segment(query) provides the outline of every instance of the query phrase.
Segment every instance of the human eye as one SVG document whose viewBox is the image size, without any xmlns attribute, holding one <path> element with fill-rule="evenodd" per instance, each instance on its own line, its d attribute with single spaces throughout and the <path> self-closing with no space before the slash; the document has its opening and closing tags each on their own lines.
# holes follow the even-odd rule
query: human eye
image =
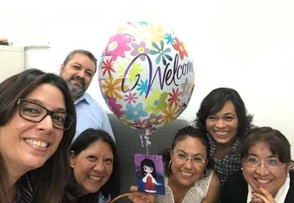
<svg viewBox="0 0 294 203">
<path fill-rule="evenodd" d="M 66 114 L 65 113 L 57 112 L 53 114 L 52 118 L 56 124 L 57 123 L 59 125 L 63 125 L 65 122 L 66 118 Z"/>
<path fill-rule="evenodd" d="M 279 164 L 278 160 L 274 159 L 270 159 L 268 160 L 267 160 L 266 164 L 268 165 L 266 166 L 273 167 L 277 167 Z"/>
<path fill-rule="evenodd" d="M 231 121 L 235 118 L 234 117 L 230 115 L 226 115 L 228 116 L 225 116 L 225 120 L 227 121 Z"/>
<path fill-rule="evenodd" d="M 73 69 L 76 70 L 80 70 L 82 68 L 78 65 L 72 65 Z"/>
<path fill-rule="evenodd" d="M 109 158 L 107 158 L 103 161 L 108 165 L 112 165 L 113 163 L 113 159 Z"/>
<path fill-rule="evenodd" d="M 192 159 L 194 163 L 204 163 L 204 159 L 201 157 L 195 156 L 197 157 L 193 157 L 193 159 Z"/>
<path fill-rule="evenodd" d="M 207 119 L 212 120 L 216 120 L 218 118 L 214 115 L 209 115 L 207 118 Z"/>
<path fill-rule="evenodd" d="M 183 153 L 178 153 L 177 157 L 181 160 L 186 160 L 187 158 L 187 156 Z"/>
<path fill-rule="evenodd" d="M 42 108 L 39 106 L 35 104 L 29 103 L 23 103 L 23 105 L 21 107 L 21 112 L 26 115 L 33 116 L 31 117 L 36 117 L 40 115 L 42 112 Z"/>
<path fill-rule="evenodd" d="M 95 162 L 97 159 L 95 156 L 91 155 L 90 155 L 86 158 L 91 162 Z"/>
<path fill-rule="evenodd" d="M 258 165 L 260 161 L 259 160 L 257 157 L 250 156 L 248 157 L 247 157 L 246 161 L 251 164 L 254 165 Z"/>
<path fill-rule="evenodd" d="M 93 75 L 94 75 L 92 71 L 86 71 L 87 76 L 89 77 L 93 77 Z"/>
</svg>

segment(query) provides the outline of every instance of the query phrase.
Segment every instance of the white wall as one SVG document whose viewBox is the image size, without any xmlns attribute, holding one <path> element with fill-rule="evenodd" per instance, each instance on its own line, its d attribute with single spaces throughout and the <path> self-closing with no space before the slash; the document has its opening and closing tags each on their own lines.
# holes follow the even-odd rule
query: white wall
<svg viewBox="0 0 294 203">
<path fill-rule="evenodd" d="M 1 3 L 0 22 L 0 37 L 6 37 L 17 46 L 36 45 L 50 45 L 51 48 L 38 52 L 29 49 L 30 65 L 48 71 L 58 73 L 59 66 L 68 52 L 76 48 L 83 48 L 92 51 L 98 58 L 110 36 L 115 33 L 116 29 L 125 22 L 131 20 L 146 20 L 159 22 L 174 29 L 177 34 L 186 44 L 190 54 L 194 61 L 196 87 L 189 105 L 181 116 L 189 120 L 193 119 L 201 101 L 206 94 L 214 88 L 222 86 L 232 87 L 239 91 L 247 106 L 248 111 L 256 116 L 254 120 L 256 125 L 269 125 L 282 131 L 294 146 L 294 106 L 294 28 L 293 24 L 294 14 L 294 0 L 272 0 L 221 0 L 217 1 L 205 0 L 183 0 L 179 1 L 171 0 L 151 0 L 147 1 L 137 0 L 109 0 L 105 1 L 89 0 L 80 1 L 68 0 L 63 0 L 55 4 L 50 1 L 43 3 L 43 1 L 33 0 L 21 1 L 12 0 Z M 108 108 L 102 99 L 96 78 L 89 90 L 91 94 L 103 103 L 104 107 Z M 1 67 L 3 72 L 5 67 Z"/>
</svg>

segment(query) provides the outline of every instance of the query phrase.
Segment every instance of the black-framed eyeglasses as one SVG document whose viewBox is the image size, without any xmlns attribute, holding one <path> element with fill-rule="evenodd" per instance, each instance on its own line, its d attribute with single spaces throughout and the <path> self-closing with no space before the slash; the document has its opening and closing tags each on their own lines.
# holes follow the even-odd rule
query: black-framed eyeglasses
<svg viewBox="0 0 294 203">
<path fill-rule="evenodd" d="M 67 114 L 67 112 L 61 111 L 51 111 L 39 104 L 32 101 L 27 100 L 23 99 L 18 99 L 17 105 L 19 108 L 19 115 L 24 119 L 33 122 L 37 123 L 42 121 L 49 114 L 51 118 L 53 123 L 53 126 L 59 129 L 64 130 L 68 130 L 71 126 L 73 122 L 73 118 L 72 116 Z"/>
</svg>

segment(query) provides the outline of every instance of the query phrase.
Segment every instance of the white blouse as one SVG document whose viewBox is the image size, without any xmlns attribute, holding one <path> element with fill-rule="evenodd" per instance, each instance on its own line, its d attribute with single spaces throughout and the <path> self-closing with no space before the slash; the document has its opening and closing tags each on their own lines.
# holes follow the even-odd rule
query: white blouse
<svg viewBox="0 0 294 203">
<path fill-rule="evenodd" d="M 206 197 L 207 193 L 211 180 L 213 173 L 214 173 L 213 170 L 209 170 L 208 173 L 208 175 L 195 182 L 195 185 L 191 188 L 189 190 L 186 194 L 182 202 L 183 203 L 191 203 L 193 202 L 198 203 L 200 202 Z M 156 203 L 174 203 L 174 197 L 171 189 L 168 185 L 168 179 L 169 178 L 165 177 L 165 195 L 158 195 L 156 201 Z"/>
</svg>

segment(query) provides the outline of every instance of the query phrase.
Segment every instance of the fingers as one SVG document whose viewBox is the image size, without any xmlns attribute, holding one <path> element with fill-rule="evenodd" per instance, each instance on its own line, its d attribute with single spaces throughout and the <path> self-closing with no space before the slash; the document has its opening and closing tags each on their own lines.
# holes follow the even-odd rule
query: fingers
<svg viewBox="0 0 294 203">
<path fill-rule="evenodd" d="M 261 198 L 257 197 L 259 195 L 255 195 L 258 193 L 253 193 L 253 198 L 251 202 L 249 203 L 265 203 Z"/>
<path fill-rule="evenodd" d="M 258 202 L 265 203 L 275 203 L 275 201 L 272 195 L 268 191 L 261 187 L 258 187 L 255 192 L 252 193 L 254 197 L 258 198 L 260 201 Z"/>
<path fill-rule="evenodd" d="M 136 186 L 131 186 L 130 189 L 131 192 L 137 192 L 138 191 L 138 187 Z"/>
<path fill-rule="evenodd" d="M 148 203 L 152 203 L 151 202 L 148 198 L 143 195 L 142 194 L 141 198 L 144 202 Z"/>
<path fill-rule="evenodd" d="M 138 192 L 138 187 L 136 186 L 131 186 L 130 189 L 130 191 L 133 193 L 127 197 L 131 200 L 133 201 L 131 202 L 138 203 L 154 203 L 156 199 L 155 195 L 142 192 Z"/>
<path fill-rule="evenodd" d="M 127 197 L 133 202 L 136 203 L 154 203 L 154 201 L 149 200 L 145 195 L 139 194 L 134 194 Z"/>
</svg>

